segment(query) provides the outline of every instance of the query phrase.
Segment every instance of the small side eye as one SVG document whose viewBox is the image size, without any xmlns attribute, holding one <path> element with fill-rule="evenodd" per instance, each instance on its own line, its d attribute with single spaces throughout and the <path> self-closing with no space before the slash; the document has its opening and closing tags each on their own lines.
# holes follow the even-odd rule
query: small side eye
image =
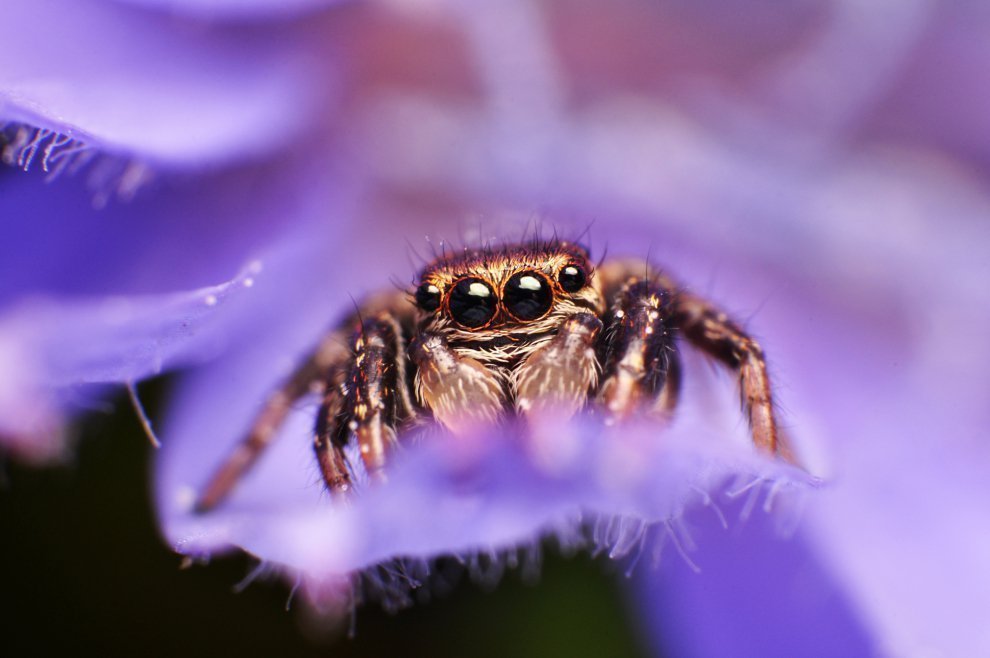
<svg viewBox="0 0 990 658">
<path fill-rule="evenodd" d="M 432 312 L 436 310 L 440 307 L 441 299 L 441 291 L 436 285 L 428 283 L 423 283 L 416 291 L 415 296 L 415 300 L 418 307 L 423 310 L 428 312 Z"/>
<path fill-rule="evenodd" d="M 585 286 L 587 282 L 587 274 L 581 266 L 572 263 L 563 267 L 558 275 L 558 280 L 564 291 L 572 293 L 576 292 Z"/>
</svg>

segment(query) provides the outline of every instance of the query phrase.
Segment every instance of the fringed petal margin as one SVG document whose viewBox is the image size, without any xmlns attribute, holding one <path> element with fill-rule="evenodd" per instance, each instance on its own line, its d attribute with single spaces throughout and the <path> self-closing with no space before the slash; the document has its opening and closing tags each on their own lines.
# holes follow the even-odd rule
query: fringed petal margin
<svg viewBox="0 0 990 658">
<path fill-rule="evenodd" d="M 303 584 L 303 589 L 320 606 L 340 614 L 357 600 L 375 599 L 390 608 L 410 603 L 419 587 L 429 591 L 433 572 L 456 563 L 486 579 L 508 567 L 527 563 L 526 555 L 539 554 L 541 540 L 552 536 L 566 551 L 584 547 L 621 562 L 628 570 L 657 561 L 664 543 L 684 551 L 679 522 L 685 510 L 698 506 L 718 506 L 722 489 L 744 489 L 756 496 L 788 526 L 796 522 L 797 505 L 819 482 L 799 469 L 756 456 L 750 446 L 733 442 L 697 414 L 689 413 L 674 429 L 651 423 L 606 428 L 592 416 L 527 430 L 512 426 L 457 438 L 439 434 L 409 438 L 396 456 L 387 483 L 361 486 L 346 502 L 328 495 L 317 475 L 311 449 L 312 406 L 302 405 L 283 429 L 281 437 L 221 508 L 197 516 L 190 505 L 228 446 L 203 445 L 181 425 L 166 437 L 158 483 L 159 508 L 166 537 L 177 551 L 193 558 L 205 558 L 239 548 L 258 556 L 267 567 Z"/>
</svg>

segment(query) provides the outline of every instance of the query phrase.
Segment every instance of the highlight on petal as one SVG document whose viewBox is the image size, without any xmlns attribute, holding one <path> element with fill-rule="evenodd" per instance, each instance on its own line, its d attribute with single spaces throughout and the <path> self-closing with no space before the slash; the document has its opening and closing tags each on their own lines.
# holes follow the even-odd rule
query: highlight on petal
<svg viewBox="0 0 990 658">
<path fill-rule="evenodd" d="M 66 448 L 61 424 L 82 406 L 82 385 L 132 382 L 178 366 L 213 357 L 237 338 L 238 330 L 271 299 L 257 293 L 265 288 L 265 271 L 256 271 L 256 262 L 279 271 L 279 262 L 293 259 L 301 244 L 309 248 L 330 242 L 351 230 L 341 197 L 325 179 L 307 174 L 302 184 L 298 162 L 278 161 L 262 166 L 223 171 L 190 183 L 164 177 L 133 201 L 95 210 L 86 186 L 72 177 L 47 186 L 38 172 L 0 172 L 0 212 L 6 219 L 0 230 L 0 372 L 0 440 L 20 456 L 37 460 L 60 457 Z M 226 283 L 203 287 L 197 283 L 227 279 L 240 268 L 242 273 Z M 263 187 L 249 187 L 260 175 L 269 183 Z M 321 224 L 318 230 L 308 228 L 315 220 Z M 326 216 L 336 217 L 336 223 L 324 222 Z M 308 185 L 316 178 L 325 184 Z"/>
<path fill-rule="evenodd" d="M 266 154 L 294 139 L 307 129 L 317 108 L 333 85 L 332 61 L 324 57 L 320 75 L 314 76 L 313 62 L 304 55 L 305 40 L 288 25 L 268 33 L 244 27 L 206 27 L 112 3 L 57 0 L 11 0 L 4 5 L 4 19 L 0 26 L 0 61 L 7 62 L 0 73 L 0 122 L 26 125 L 93 148 L 166 165 L 196 168 Z M 313 77 L 320 77 L 321 85 L 312 85 Z"/>
</svg>

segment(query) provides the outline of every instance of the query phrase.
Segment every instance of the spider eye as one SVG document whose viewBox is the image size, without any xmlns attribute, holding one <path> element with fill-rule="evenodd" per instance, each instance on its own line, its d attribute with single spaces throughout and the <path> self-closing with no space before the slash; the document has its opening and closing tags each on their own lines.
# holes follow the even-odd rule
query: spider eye
<svg viewBox="0 0 990 658">
<path fill-rule="evenodd" d="M 415 300 L 418 307 L 423 310 L 429 312 L 435 311 L 439 308 L 441 301 L 440 289 L 436 285 L 428 283 L 423 283 L 416 291 L 415 296 Z"/>
<path fill-rule="evenodd" d="M 562 288 L 567 292 L 571 293 L 576 292 L 585 286 L 587 282 L 587 275 L 583 268 L 575 264 L 568 264 L 560 272 L 558 276 L 558 280 Z"/>
<path fill-rule="evenodd" d="M 494 317 L 497 307 L 496 297 L 491 287 L 481 279 L 472 277 L 459 280 L 450 292 L 449 303 L 450 314 L 457 323 L 469 328 L 478 328 L 487 324 Z"/>
<path fill-rule="evenodd" d="M 505 285 L 503 299 L 507 311 L 515 318 L 521 320 L 533 320 L 541 317 L 549 311 L 553 301 L 553 293 L 547 280 L 541 275 L 532 271 L 524 271 L 513 275 Z"/>
</svg>

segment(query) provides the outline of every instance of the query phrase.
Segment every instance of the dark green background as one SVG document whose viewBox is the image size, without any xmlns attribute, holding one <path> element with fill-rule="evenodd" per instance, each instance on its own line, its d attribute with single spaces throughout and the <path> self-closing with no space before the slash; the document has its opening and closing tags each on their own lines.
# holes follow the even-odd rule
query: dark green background
<svg viewBox="0 0 990 658">
<path fill-rule="evenodd" d="M 148 475 L 153 454 L 131 408 L 121 396 L 114 412 L 93 414 L 78 425 L 78 456 L 71 465 L 38 470 L 5 463 L 0 487 L 2 634 L 0 653 L 5 656 L 58 655 L 141 656 L 291 655 L 318 656 L 548 656 L 565 655 L 636 656 L 644 653 L 635 634 L 635 615 L 621 589 L 621 577 L 612 564 L 582 556 L 566 559 L 548 547 L 538 584 L 525 584 L 516 572 L 509 572 L 493 592 L 466 581 L 444 598 L 390 615 L 371 605 L 358 610 L 356 636 L 315 637 L 304 632 L 300 610 L 284 611 L 289 589 L 280 582 L 255 583 L 238 595 L 231 590 L 253 566 L 245 556 L 215 560 L 209 565 L 180 570 L 180 557 L 170 552 L 158 538 L 150 497 Z M 158 381 L 141 389 L 153 418 L 166 385 Z"/>
</svg>

